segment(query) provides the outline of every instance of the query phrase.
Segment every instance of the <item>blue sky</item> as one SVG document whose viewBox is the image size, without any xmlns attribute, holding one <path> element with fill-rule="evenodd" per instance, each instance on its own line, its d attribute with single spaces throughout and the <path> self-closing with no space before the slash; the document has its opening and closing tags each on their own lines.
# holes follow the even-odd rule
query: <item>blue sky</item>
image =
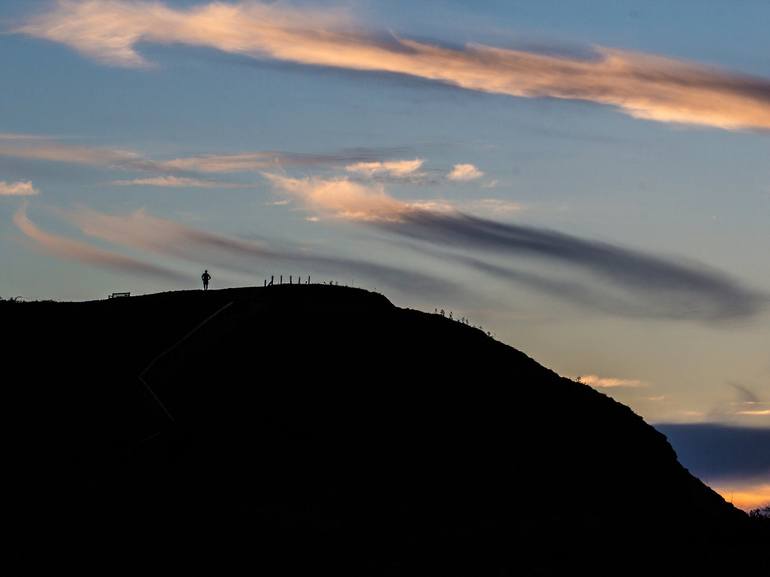
<svg viewBox="0 0 770 577">
<path fill-rule="evenodd" d="M 715 422 L 758 427 L 770 426 L 770 256 L 770 134 L 770 6 L 765 2 L 549 2 L 371 1 L 279 3 L 231 2 L 220 5 L 240 11 L 235 19 L 201 2 L 1 1 L 0 65 L 4 85 L 0 97 L 0 296 L 91 300 L 120 289 L 140 293 L 194 286 L 203 267 L 213 272 L 213 287 L 259 284 L 270 274 L 312 274 L 381 290 L 400 306 L 450 309 L 565 375 L 581 376 L 654 422 Z M 482 235 L 490 222 L 505 224 L 505 244 Z"/>
</svg>

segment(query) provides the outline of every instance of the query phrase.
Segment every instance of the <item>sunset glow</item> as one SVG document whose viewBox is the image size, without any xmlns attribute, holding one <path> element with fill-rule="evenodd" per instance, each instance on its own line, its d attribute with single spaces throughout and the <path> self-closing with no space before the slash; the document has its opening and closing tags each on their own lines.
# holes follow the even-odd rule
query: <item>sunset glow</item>
<svg viewBox="0 0 770 577">
<path fill-rule="evenodd" d="M 603 1 L 582 2 L 424 0 L 6 0 L 0 3 L 0 58 L 4 88 L 0 98 L 0 300 L 93 301 L 116 293 L 136 295 L 198 290 L 205 270 L 213 291 L 299 279 L 378 292 L 398 307 L 451 318 L 530 357 L 591 398 L 617 401 L 659 431 L 650 435 L 694 475 L 745 510 L 770 502 L 770 161 L 770 2 Z M 510 409 L 548 416 L 551 410 L 515 398 Z"/>
</svg>

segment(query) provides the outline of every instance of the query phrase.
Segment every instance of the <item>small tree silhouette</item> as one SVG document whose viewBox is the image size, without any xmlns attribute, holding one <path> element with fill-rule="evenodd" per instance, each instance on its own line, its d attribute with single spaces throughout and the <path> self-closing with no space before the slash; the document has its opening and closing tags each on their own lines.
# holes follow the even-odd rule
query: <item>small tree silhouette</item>
<svg viewBox="0 0 770 577">
<path fill-rule="evenodd" d="M 750 517 L 757 519 L 761 519 L 770 522 L 770 505 L 764 507 L 755 509 L 749 512 Z"/>
</svg>

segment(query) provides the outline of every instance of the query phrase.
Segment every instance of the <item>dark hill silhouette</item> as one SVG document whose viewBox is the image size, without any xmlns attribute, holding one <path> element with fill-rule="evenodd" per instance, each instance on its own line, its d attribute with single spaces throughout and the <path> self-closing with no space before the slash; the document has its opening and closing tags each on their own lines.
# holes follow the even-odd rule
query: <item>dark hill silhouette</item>
<svg viewBox="0 0 770 577">
<path fill-rule="evenodd" d="M 763 574 L 767 532 L 684 470 L 664 437 L 626 407 L 584 385 L 565 379 L 479 331 L 443 317 L 395 307 L 383 296 L 361 290 L 320 285 L 285 285 L 265 288 L 178 292 L 81 303 L 0 303 L 5 331 L 14 338 L 5 352 L 6 390 L 18 463 L 11 468 L 18 482 L 10 497 L 17 514 L 18 555 L 29 568 L 39 563 L 91 565 L 108 573 L 131 564 L 150 570 L 213 569 L 228 575 L 237 567 L 263 575 L 563 575 L 580 574 Z"/>
</svg>

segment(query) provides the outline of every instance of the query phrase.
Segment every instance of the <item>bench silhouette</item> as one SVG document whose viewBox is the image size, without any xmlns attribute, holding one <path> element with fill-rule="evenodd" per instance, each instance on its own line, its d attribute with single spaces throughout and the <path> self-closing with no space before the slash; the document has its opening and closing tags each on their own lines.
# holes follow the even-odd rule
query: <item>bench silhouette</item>
<svg viewBox="0 0 770 577">
<path fill-rule="evenodd" d="M 114 292 L 107 298 L 111 299 L 115 298 L 130 297 L 130 292 Z"/>
</svg>

